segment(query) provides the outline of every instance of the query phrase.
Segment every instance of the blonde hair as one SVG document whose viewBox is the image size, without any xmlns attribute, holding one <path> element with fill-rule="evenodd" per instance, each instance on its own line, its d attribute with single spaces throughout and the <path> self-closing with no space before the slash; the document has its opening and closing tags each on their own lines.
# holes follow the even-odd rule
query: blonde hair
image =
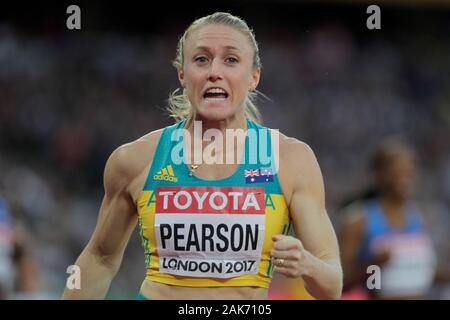
<svg viewBox="0 0 450 320">
<path fill-rule="evenodd" d="M 173 66 L 178 70 L 182 69 L 184 64 L 184 59 L 183 55 L 185 43 L 190 33 L 204 26 L 218 24 L 232 27 L 246 35 L 254 51 L 253 62 L 253 69 L 261 69 L 262 65 L 260 60 L 258 44 L 255 39 L 255 35 L 244 20 L 228 13 L 220 12 L 215 13 L 195 20 L 186 30 L 183 35 L 179 40 L 176 52 L 176 56 L 173 62 Z M 192 107 L 184 88 L 182 93 L 178 93 L 180 89 L 175 89 L 169 96 L 167 110 L 172 118 L 177 121 L 184 120 L 189 120 L 192 115 Z M 256 123 L 262 123 L 262 118 L 259 110 L 255 103 L 259 92 L 255 89 L 248 92 L 247 96 L 244 101 L 244 108 L 245 116 Z"/>
</svg>

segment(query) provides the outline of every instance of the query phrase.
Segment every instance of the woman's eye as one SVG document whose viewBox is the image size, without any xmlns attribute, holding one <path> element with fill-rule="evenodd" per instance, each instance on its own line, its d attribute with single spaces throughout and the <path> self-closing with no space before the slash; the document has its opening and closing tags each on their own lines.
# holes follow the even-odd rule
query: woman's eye
<svg viewBox="0 0 450 320">
<path fill-rule="evenodd" d="M 238 62 L 239 61 L 235 58 L 233 57 L 229 57 L 225 60 L 229 63 L 234 64 Z"/>
<path fill-rule="evenodd" d="M 202 56 L 195 58 L 195 62 L 200 63 L 205 63 L 207 60 L 207 58 L 203 56 Z"/>
</svg>

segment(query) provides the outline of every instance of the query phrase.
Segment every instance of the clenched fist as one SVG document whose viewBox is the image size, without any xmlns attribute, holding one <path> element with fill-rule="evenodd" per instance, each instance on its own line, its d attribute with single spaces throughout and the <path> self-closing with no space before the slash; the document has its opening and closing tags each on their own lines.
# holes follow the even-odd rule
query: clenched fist
<svg viewBox="0 0 450 320">
<path fill-rule="evenodd" d="M 274 235 L 271 239 L 275 242 L 271 251 L 271 255 L 273 258 L 274 270 L 286 276 L 293 278 L 297 278 L 301 276 L 309 274 L 310 268 L 310 253 L 305 250 L 300 240 L 291 236 L 281 235 Z"/>
</svg>

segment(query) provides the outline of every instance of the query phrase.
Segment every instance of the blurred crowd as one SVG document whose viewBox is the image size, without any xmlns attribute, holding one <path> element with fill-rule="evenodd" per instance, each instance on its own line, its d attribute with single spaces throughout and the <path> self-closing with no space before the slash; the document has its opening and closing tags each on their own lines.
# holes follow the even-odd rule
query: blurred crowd
<svg viewBox="0 0 450 320">
<path fill-rule="evenodd" d="M 104 165 L 110 153 L 117 147 L 172 122 L 164 109 L 169 92 L 179 87 L 175 71 L 171 65 L 179 35 L 175 32 L 143 35 L 112 33 L 72 33 L 68 35 L 30 35 L 19 32 L 12 25 L 0 24 L 0 195 L 5 199 L 10 217 L 26 231 L 25 247 L 37 267 L 31 270 L 36 283 L 21 290 L 17 284 L 11 297 L 59 298 L 65 284 L 67 267 L 73 263 L 87 242 L 94 229 L 103 193 L 102 181 Z M 448 30 L 412 34 L 406 26 L 387 36 L 383 33 L 366 38 L 356 34 L 347 26 L 333 23 L 316 25 L 301 31 L 278 26 L 261 34 L 255 25 L 256 36 L 260 44 L 263 68 L 259 90 L 267 96 L 259 101 L 265 124 L 308 143 L 316 153 L 325 181 L 328 212 L 335 226 L 339 227 L 339 209 L 346 200 L 362 192 L 372 183 L 367 163 L 375 146 L 383 137 L 394 135 L 402 136 L 412 144 L 419 156 L 419 177 L 414 197 L 430 209 L 434 239 L 442 264 L 450 269 L 450 84 L 450 42 Z M 133 299 L 145 274 L 144 256 L 136 231 L 126 251 L 122 266 L 110 289 L 109 298 Z M 430 296 L 450 299 L 447 291 L 437 287 Z M 16 271 L 16 284 L 21 273 Z"/>
</svg>

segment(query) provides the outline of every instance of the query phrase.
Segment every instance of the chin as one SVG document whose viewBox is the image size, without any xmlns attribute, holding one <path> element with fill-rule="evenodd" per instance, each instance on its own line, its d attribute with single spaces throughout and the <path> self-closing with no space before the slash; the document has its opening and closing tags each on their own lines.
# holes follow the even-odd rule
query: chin
<svg viewBox="0 0 450 320">
<path fill-rule="evenodd" d="M 405 200 L 409 199 L 412 195 L 413 194 L 412 191 L 408 190 L 397 190 L 396 193 L 396 197 L 399 199 Z"/>
<path fill-rule="evenodd" d="M 232 116 L 236 113 L 236 110 L 230 110 L 230 108 L 218 108 L 214 111 L 211 107 L 200 110 L 199 109 L 198 115 L 205 120 L 214 121 L 219 121 L 224 120 L 231 117 Z"/>
</svg>

